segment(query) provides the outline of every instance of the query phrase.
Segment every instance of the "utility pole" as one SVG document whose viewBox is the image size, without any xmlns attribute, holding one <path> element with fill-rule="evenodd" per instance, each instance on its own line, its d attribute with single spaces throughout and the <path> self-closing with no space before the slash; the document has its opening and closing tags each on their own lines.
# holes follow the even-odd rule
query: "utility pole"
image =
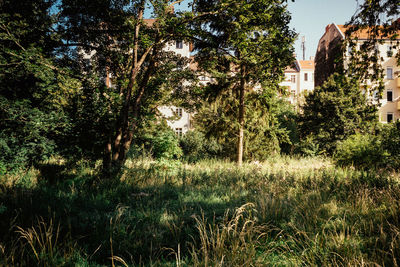
<svg viewBox="0 0 400 267">
<path fill-rule="evenodd" d="M 306 39 L 305 36 L 302 36 L 302 40 L 301 47 L 303 54 L 303 60 L 305 60 L 305 49 L 306 51 L 305 43 Z"/>
</svg>

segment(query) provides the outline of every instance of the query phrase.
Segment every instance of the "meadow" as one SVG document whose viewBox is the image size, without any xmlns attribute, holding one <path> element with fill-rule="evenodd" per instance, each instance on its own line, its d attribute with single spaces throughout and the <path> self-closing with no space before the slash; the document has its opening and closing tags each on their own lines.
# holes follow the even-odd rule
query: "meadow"
<svg viewBox="0 0 400 267">
<path fill-rule="evenodd" d="M 246 163 L 239 169 L 234 163 L 217 160 L 208 160 L 190 164 L 175 161 L 129 160 L 120 179 L 101 179 L 99 165 L 82 162 L 70 164 L 60 159 L 53 159 L 37 167 L 21 172 L 0 177 L 0 265 L 11 266 L 300 266 L 397 266 L 400 258 L 400 174 L 393 172 L 356 170 L 352 168 L 338 168 L 327 158 L 300 158 L 280 156 L 272 156 L 267 161 Z"/>
</svg>

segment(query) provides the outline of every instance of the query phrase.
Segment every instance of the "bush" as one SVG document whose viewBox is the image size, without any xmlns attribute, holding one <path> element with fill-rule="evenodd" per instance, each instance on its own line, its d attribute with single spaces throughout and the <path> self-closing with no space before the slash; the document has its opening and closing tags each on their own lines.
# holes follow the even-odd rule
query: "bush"
<svg viewBox="0 0 400 267">
<path fill-rule="evenodd" d="M 295 145 L 295 153 L 299 154 L 303 156 L 309 157 L 313 157 L 319 155 L 320 152 L 319 145 L 313 137 L 311 134 L 310 136 L 308 136 Z"/>
<path fill-rule="evenodd" d="M 303 139 L 311 134 L 319 146 L 319 150 L 329 155 L 333 154 L 338 143 L 359 132 L 364 132 L 368 133 L 373 125 L 377 124 L 377 107 L 368 103 L 367 99 L 367 94 L 363 94 L 357 81 L 353 79 L 340 74 L 335 73 L 322 85 L 306 96 L 306 100 L 299 121 L 300 132 Z"/>
<path fill-rule="evenodd" d="M 394 123 L 383 125 L 383 128 L 380 134 L 383 148 L 389 152 L 391 156 L 390 160 L 387 165 L 394 169 L 399 169 L 400 167 L 400 121 L 396 121 L 398 122 Z"/>
<path fill-rule="evenodd" d="M 0 95 L 0 110 L 3 111 L 0 116 L 0 165 L 4 172 L 9 172 L 21 168 L 25 168 L 48 159 L 57 152 L 57 146 L 56 142 L 62 135 L 64 129 L 68 124 L 65 116 L 61 112 L 45 111 L 33 107 L 30 101 L 26 100 L 22 101 L 17 101 L 9 100 Z"/>
<path fill-rule="evenodd" d="M 170 131 L 163 132 L 155 136 L 153 140 L 153 157 L 157 159 L 177 159 L 181 157 L 182 155 L 182 151 L 180 147 L 179 146 L 179 141 L 174 132 L 172 130 Z"/>
<path fill-rule="evenodd" d="M 221 144 L 220 146 L 214 138 L 207 139 L 204 134 L 198 131 L 188 131 L 180 140 L 180 145 L 182 149 L 184 157 L 187 161 L 191 162 L 195 162 L 203 159 L 210 158 L 215 158 L 221 156 L 221 150 L 222 152 Z"/>
<path fill-rule="evenodd" d="M 379 137 L 367 134 L 357 134 L 349 136 L 345 141 L 339 142 L 335 153 L 334 154 L 334 159 L 337 164 L 343 166 L 353 166 L 360 169 L 376 168 L 381 168 L 387 166 L 388 160 L 390 155 L 383 147 Z"/>
<path fill-rule="evenodd" d="M 173 159 L 179 159 L 182 155 L 182 150 L 179 145 L 179 139 L 170 127 L 168 126 L 166 120 L 156 121 L 148 121 L 143 124 L 136 134 L 135 138 L 128 155 L 129 158 L 145 157 L 149 156 L 155 159 L 164 159 L 168 160 Z"/>
</svg>

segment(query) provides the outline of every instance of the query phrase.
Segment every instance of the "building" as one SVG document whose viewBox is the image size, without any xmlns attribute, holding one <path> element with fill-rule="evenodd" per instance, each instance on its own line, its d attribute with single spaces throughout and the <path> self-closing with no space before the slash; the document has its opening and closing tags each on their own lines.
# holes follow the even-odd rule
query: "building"
<svg viewBox="0 0 400 267">
<path fill-rule="evenodd" d="M 400 119 L 400 84 L 399 73 L 400 69 L 397 63 L 396 54 L 400 50 L 395 46 L 400 40 L 399 34 L 394 40 L 387 37 L 382 37 L 376 48 L 380 58 L 379 63 L 384 71 L 385 75 L 384 83 L 385 87 L 383 94 L 382 99 L 376 99 L 372 102 L 380 103 L 379 114 L 380 121 L 385 123 L 394 121 Z M 315 85 L 320 86 L 332 74 L 339 68 L 346 68 L 346 62 L 349 58 L 351 51 L 350 47 L 343 51 L 342 45 L 346 38 L 346 26 L 333 24 L 326 26 L 325 32 L 319 42 L 315 58 Z M 352 40 L 356 40 L 356 45 L 355 49 L 359 48 L 362 43 L 369 39 L 368 30 L 359 30 L 351 35 Z"/>
<path fill-rule="evenodd" d="M 158 108 L 161 113 L 167 121 L 168 126 L 171 127 L 178 136 L 181 136 L 187 132 L 191 127 L 191 114 L 184 110 L 183 108 L 174 106 L 163 106 Z M 190 54 L 192 50 L 191 44 L 179 40 L 174 42 L 167 44 L 164 49 L 166 51 L 171 51 L 184 57 L 190 58 Z"/>
<path fill-rule="evenodd" d="M 290 94 L 289 99 L 290 103 L 294 104 L 298 104 L 301 100 L 303 96 L 309 92 L 314 90 L 314 72 L 315 66 L 313 57 L 308 60 L 298 60 L 296 59 L 294 63 L 290 66 L 286 68 L 284 73 L 285 77 L 284 76 L 284 81 L 280 83 L 280 85 L 287 88 L 287 90 Z"/>
</svg>

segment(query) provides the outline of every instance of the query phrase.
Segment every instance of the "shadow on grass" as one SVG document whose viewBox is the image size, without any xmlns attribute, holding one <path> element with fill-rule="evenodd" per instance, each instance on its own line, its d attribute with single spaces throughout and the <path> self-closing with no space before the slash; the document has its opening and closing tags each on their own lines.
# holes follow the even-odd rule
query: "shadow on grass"
<svg viewBox="0 0 400 267">
<path fill-rule="evenodd" d="M 110 265 L 110 256 L 117 255 L 132 265 L 149 265 L 156 263 L 174 262 L 175 258 L 167 248 L 179 249 L 183 257 L 188 257 L 189 243 L 198 243 L 199 236 L 194 217 L 203 214 L 208 222 L 215 224 L 222 221 L 226 210 L 233 210 L 248 202 L 255 203 L 259 224 L 272 225 L 276 230 L 273 235 L 282 236 L 281 242 L 268 242 L 265 246 L 278 246 L 270 259 L 277 264 L 285 264 L 277 260 L 283 255 L 296 258 L 302 264 L 325 264 L 326 262 L 344 264 L 346 259 L 356 258 L 364 255 L 377 258 L 378 263 L 391 263 L 391 257 L 378 251 L 390 250 L 395 238 L 389 234 L 400 227 L 398 209 L 381 210 L 384 205 L 400 206 L 400 192 L 398 184 L 374 174 L 362 173 L 333 173 L 329 170 L 311 174 L 299 180 L 295 175 L 266 174 L 253 172 L 247 176 L 242 173 L 218 170 L 213 172 L 185 170 L 184 174 L 177 171 L 170 175 L 150 169 L 131 169 L 126 180 L 103 180 L 94 172 L 82 170 L 71 174 L 65 166 L 49 165 L 40 167 L 42 178 L 36 186 L 28 187 L 18 186 L 14 187 L 0 186 L 0 243 L 6 247 L 12 246 L 19 237 L 16 226 L 26 229 L 36 225 L 38 217 L 46 221 L 52 220 L 60 226 L 60 239 L 68 239 L 75 244 L 74 249 L 85 261 L 98 264 Z M 27 245 L 27 251 L 21 258 L 21 264 L 30 264 L 35 262 Z M 66 248 L 61 256 L 65 258 L 68 250 L 73 248 Z"/>
<path fill-rule="evenodd" d="M 134 264 L 149 264 L 160 259 L 171 260 L 175 259 L 166 248 L 175 248 L 179 245 L 183 254 L 187 254 L 187 245 L 197 238 L 194 216 L 199 216 L 203 212 L 210 221 L 223 217 L 224 213 L 227 209 L 233 209 L 245 203 L 245 198 L 228 199 L 222 189 L 202 188 L 179 185 L 163 181 L 151 186 L 137 186 L 114 180 L 101 180 L 97 174 L 92 175 L 84 174 L 75 175 L 67 172 L 65 166 L 53 164 L 39 166 L 41 178 L 36 186 L 29 188 L 21 186 L 15 187 L 1 186 L 0 197 L 0 202 L 5 208 L 0 214 L 0 238 L 3 244 L 10 245 L 20 237 L 16 231 L 16 226 L 26 229 L 36 225 L 39 217 L 47 222 L 51 220 L 60 225 L 60 238 L 69 238 L 79 246 L 79 253 L 91 261 L 101 264 L 109 265 L 112 254 L 117 255 Z M 144 175 L 155 175 L 151 171 Z M 27 258 L 27 263 L 31 263 Z"/>
</svg>

